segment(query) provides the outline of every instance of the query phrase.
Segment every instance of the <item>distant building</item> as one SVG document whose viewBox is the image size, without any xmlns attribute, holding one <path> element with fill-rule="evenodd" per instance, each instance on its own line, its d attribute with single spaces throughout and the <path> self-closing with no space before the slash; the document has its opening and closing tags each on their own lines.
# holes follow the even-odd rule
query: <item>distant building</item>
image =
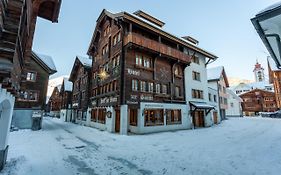
<svg viewBox="0 0 281 175">
<path fill-rule="evenodd" d="M 20 89 L 19 96 L 16 100 L 15 105 L 12 122 L 13 125 L 17 127 L 22 129 L 31 128 L 32 123 L 31 119 L 33 112 L 41 112 L 45 110 L 46 104 L 46 99 L 47 89 L 49 78 L 49 76 L 57 72 L 53 61 L 50 56 L 43 55 L 32 52 L 31 58 L 29 63 L 23 71 L 25 76 L 22 76 L 22 80 L 20 85 Z"/>
<path fill-rule="evenodd" d="M 241 117 L 243 116 L 242 107 L 242 99 L 231 90 L 229 89 L 225 90 L 227 91 L 228 97 L 228 108 L 226 110 L 226 116 L 229 117 Z"/>
<path fill-rule="evenodd" d="M 72 110 L 72 90 L 73 86 L 72 82 L 69 81 L 68 78 L 64 78 L 61 87 L 60 93 L 62 102 L 61 103 L 60 117 L 62 121 L 66 121 L 67 122 L 71 121 L 72 113 L 71 114 Z"/>
<path fill-rule="evenodd" d="M 60 93 L 61 87 L 61 85 L 57 85 L 59 86 L 56 86 L 53 90 L 51 97 L 50 97 L 47 105 L 51 115 L 58 118 L 60 117 L 60 112 L 62 104 L 62 97 Z"/>
<path fill-rule="evenodd" d="M 217 124 L 221 122 L 220 112 L 219 107 L 218 90 L 210 87 L 208 87 L 208 103 L 215 108 L 214 109 L 212 112 L 211 110 L 212 114 L 212 120 L 213 124 Z"/>
<path fill-rule="evenodd" d="M 76 56 L 76 58 L 70 75 L 69 80 L 73 83 L 72 94 L 72 120 L 73 122 L 82 123 L 82 124 L 86 122 L 87 112 L 90 101 L 89 102 L 90 98 L 91 78 L 91 73 L 92 61 L 91 59 L 79 56 Z"/>
<path fill-rule="evenodd" d="M 226 111 L 228 107 L 228 95 L 226 91 L 226 88 L 230 86 L 229 85 L 227 77 L 223 66 L 218 66 L 220 67 L 209 68 L 207 69 L 208 81 L 209 87 L 214 88 L 212 89 L 217 89 L 218 95 L 218 101 L 219 105 L 220 115 L 221 120 L 227 119 L 226 118 Z"/>
<path fill-rule="evenodd" d="M 255 65 L 255 67 L 253 71 L 255 76 L 255 82 L 264 82 L 265 80 L 264 68 L 262 67 L 260 63 L 258 63 L 258 60 Z"/>
<path fill-rule="evenodd" d="M 244 93 L 239 96 L 243 101 L 242 103 L 243 115 L 248 116 L 252 116 L 259 115 L 259 112 L 273 112 L 277 110 L 277 107 L 275 98 L 275 94 L 272 92 L 267 91 L 259 89 L 255 89 L 248 92 Z"/>
</svg>

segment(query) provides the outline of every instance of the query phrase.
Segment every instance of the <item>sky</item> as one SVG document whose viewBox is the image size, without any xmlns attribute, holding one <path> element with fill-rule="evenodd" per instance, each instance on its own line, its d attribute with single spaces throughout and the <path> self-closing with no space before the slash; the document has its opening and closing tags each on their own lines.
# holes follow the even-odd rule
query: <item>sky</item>
<svg viewBox="0 0 281 175">
<path fill-rule="evenodd" d="M 230 1 L 222 0 L 214 0 L 210 1 L 202 0 L 108 0 L 62 0 L 62 4 L 58 23 L 53 24 L 49 21 L 38 18 L 34 39 L 33 50 L 40 53 L 52 56 L 58 71 L 57 73 L 51 76 L 51 78 L 70 74 L 76 55 L 87 56 L 87 52 L 97 19 L 103 9 L 115 12 L 125 11 L 130 12 L 134 12 L 138 10 L 142 10 L 158 18 L 166 23 L 164 29 L 169 32 L 178 36 L 191 36 L 199 40 L 199 47 L 203 48 L 219 57 L 210 67 L 224 65 L 228 77 L 233 77 L 252 80 L 254 79 L 253 69 L 257 59 L 267 71 L 266 58 L 269 54 L 255 30 L 250 20 L 256 13 L 279 0 L 234 0 Z"/>
</svg>

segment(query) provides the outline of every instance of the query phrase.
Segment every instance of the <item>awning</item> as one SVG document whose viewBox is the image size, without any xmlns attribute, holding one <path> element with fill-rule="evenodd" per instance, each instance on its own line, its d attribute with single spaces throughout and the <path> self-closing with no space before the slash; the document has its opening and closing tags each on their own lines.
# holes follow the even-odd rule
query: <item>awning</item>
<svg viewBox="0 0 281 175">
<path fill-rule="evenodd" d="M 256 30 L 269 53 L 275 62 L 278 68 L 281 68 L 281 44 L 280 40 L 281 34 L 281 2 L 279 2 L 265 9 L 260 12 L 253 18 L 251 20 Z"/>
<path fill-rule="evenodd" d="M 205 102 L 188 102 L 190 103 L 191 111 L 190 109 L 192 115 L 196 110 L 200 109 L 198 110 L 202 110 L 202 109 L 206 111 L 206 115 L 208 115 L 211 110 L 215 109 L 215 106 L 208 104 Z"/>
<path fill-rule="evenodd" d="M 190 105 L 198 109 L 215 109 L 215 106 L 210 105 L 205 102 L 190 102 Z"/>
</svg>

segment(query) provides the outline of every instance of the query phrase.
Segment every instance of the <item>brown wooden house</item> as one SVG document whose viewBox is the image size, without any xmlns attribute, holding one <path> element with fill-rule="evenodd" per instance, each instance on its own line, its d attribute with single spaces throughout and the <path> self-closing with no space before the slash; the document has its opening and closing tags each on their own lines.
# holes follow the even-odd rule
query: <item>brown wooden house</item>
<svg viewBox="0 0 281 175">
<path fill-rule="evenodd" d="M 277 109 L 277 107 L 274 93 L 272 92 L 267 91 L 258 89 L 255 89 L 253 90 L 240 95 L 239 97 L 243 100 L 242 105 L 243 115 L 247 116 L 251 116 L 258 115 L 259 112 L 275 112 Z"/>
<path fill-rule="evenodd" d="M 46 104 L 46 99 L 49 76 L 55 73 L 56 69 L 52 59 L 50 56 L 43 55 L 32 52 L 30 62 L 25 68 L 25 74 L 22 78 L 21 84 L 20 85 L 20 89 L 18 97 L 16 100 L 14 110 L 12 122 L 13 125 L 20 128 L 31 128 L 31 119 L 33 112 L 41 112 L 45 110 Z"/>
<path fill-rule="evenodd" d="M 271 57 L 269 57 L 267 58 L 268 62 L 269 80 L 269 83 L 273 83 L 274 87 L 274 90 L 276 102 L 278 109 L 281 109 L 281 69 L 278 68 L 275 63 Z"/>
<path fill-rule="evenodd" d="M 60 117 L 62 120 L 63 121 L 67 121 L 67 122 L 71 121 L 72 111 L 72 90 L 73 86 L 72 82 L 69 81 L 68 78 L 64 78 L 62 83 L 60 92 L 61 98 L 61 104 Z"/>
<path fill-rule="evenodd" d="M 189 119 L 183 116 L 188 115 L 185 96 L 184 70 L 190 63 L 192 55 L 189 55 L 190 51 L 197 52 L 214 56 L 184 39 L 176 37 L 162 29 L 164 22 L 142 11 L 138 11 L 133 14 L 125 12 L 114 14 L 107 11 L 103 10 L 98 19 L 88 53 L 93 59 L 91 95 L 91 126 L 109 130 L 111 132 L 119 132 L 126 135 L 127 131 L 137 133 L 143 133 L 179 129 L 185 129 L 190 127 Z"/>
<path fill-rule="evenodd" d="M 76 56 L 76 57 L 70 76 L 69 81 L 73 82 L 72 95 L 72 118 L 77 122 L 83 120 L 81 121 L 86 121 L 87 111 L 89 104 L 89 100 L 90 94 L 89 96 L 90 91 L 89 91 L 91 83 L 91 73 L 92 61 L 91 59 L 79 56 Z"/>
<path fill-rule="evenodd" d="M 61 85 L 57 86 L 56 86 L 53 91 L 51 97 L 49 99 L 48 104 L 50 112 L 51 115 L 57 117 L 61 116 L 60 115 L 60 112 L 62 104 L 62 97 L 60 92 L 61 86 Z"/>
<path fill-rule="evenodd" d="M 49 20 L 52 22 L 57 22 L 60 8 L 61 0 L 20 0 L 1 0 L 0 3 L 0 71 L 0 82 L 3 87 L 14 93 L 18 95 L 22 78 L 25 77 L 27 69 L 32 63 L 31 58 L 32 53 L 31 51 L 32 45 L 36 22 L 38 16 L 45 19 Z"/>
</svg>

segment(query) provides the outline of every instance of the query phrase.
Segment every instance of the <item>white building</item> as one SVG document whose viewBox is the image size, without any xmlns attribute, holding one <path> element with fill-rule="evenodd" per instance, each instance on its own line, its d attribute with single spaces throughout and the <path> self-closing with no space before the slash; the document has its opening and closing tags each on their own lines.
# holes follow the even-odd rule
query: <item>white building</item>
<svg viewBox="0 0 281 175">
<path fill-rule="evenodd" d="M 214 61 L 200 54 L 196 54 L 194 58 L 192 59 L 192 63 L 185 70 L 185 84 L 186 100 L 188 104 L 189 109 L 191 118 L 195 127 L 206 127 L 210 126 L 214 123 L 213 116 L 218 114 L 218 110 L 213 103 L 211 105 L 209 102 L 209 92 L 207 76 L 207 71 L 206 66 L 210 61 Z"/>
<path fill-rule="evenodd" d="M 226 111 L 226 116 L 229 117 L 242 117 L 243 115 L 241 103 L 242 103 L 242 99 L 231 90 L 229 89 L 226 90 L 229 98 L 228 99 L 228 107 Z"/>
</svg>

